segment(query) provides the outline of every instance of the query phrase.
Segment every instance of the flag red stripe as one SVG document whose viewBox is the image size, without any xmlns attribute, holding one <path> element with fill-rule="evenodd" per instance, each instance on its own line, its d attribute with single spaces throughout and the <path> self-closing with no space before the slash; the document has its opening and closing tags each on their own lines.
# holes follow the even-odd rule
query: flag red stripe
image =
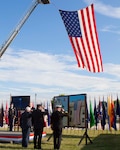
<svg viewBox="0 0 120 150">
<path fill-rule="evenodd" d="M 100 45 L 99 47 L 98 37 L 96 36 L 97 32 L 96 33 L 96 28 L 94 20 L 95 20 L 94 18 L 94 14 L 93 5 L 90 6 L 85 9 L 78 11 L 80 22 L 82 33 L 82 40 L 79 41 L 83 43 L 78 43 L 81 45 L 81 49 L 83 56 L 86 60 L 86 64 L 85 64 L 87 69 L 90 71 L 95 72 L 99 72 L 103 71 L 102 62 L 100 51 Z M 92 32 L 95 31 L 95 33 Z M 97 62 L 101 61 L 100 62 L 100 63 Z M 97 42 L 97 47 L 96 45 Z M 92 10 L 92 14 L 91 12 Z M 90 18 L 91 17 L 93 18 Z"/>
<path fill-rule="evenodd" d="M 71 43 L 77 60 L 78 66 L 79 67 L 85 68 L 89 71 L 94 72 L 102 72 L 103 70 L 101 53 L 100 52 L 100 47 L 98 39 L 98 35 L 97 32 L 95 19 L 94 10 L 93 4 L 85 8 L 74 13 L 74 12 L 61 11 L 61 14 L 67 30 L 68 32 L 69 38 Z M 72 22 L 76 23 L 77 26 L 75 26 Z M 75 28 L 71 28 L 73 24 Z M 69 19 L 73 18 L 72 19 L 72 20 Z M 78 34 L 76 33 L 77 31 L 78 33 Z M 79 27 L 80 25 L 80 29 Z M 69 16 L 71 17 L 68 17 Z M 76 20 L 73 20 L 74 19 Z"/>
<path fill-rule="evenodd" d="M 91 63 L 92 59 L 91 56 L 90 45 L 87 32 L 86 22 L 84 12 L 84 10 L 82 10 L 80 11 L 83 24 L 84 36 L 85 34 L 85 40 L 82 40 L 83 42 L 84 47 L 86 48 L 83 50 L 87 52 L 86 49 L 87 47 L 88 52 L 87 54 L 86 52 L 86 57 L 88 69 L 90 72 L 91 68 L 91 65 L 92 61 Z M 86 40 L 86 45 L 85 43 Z M 87 17 L 87 19 L 88 19 L 88 18 Z M 93 65 L 93 64 L 92 63 L 92 65 Z"/>
<path fill-rule="evenodd" d="M 81 59 L 78 61 L 81 61 L 80 65 L 81 64 L 80 66 L 84 68 L 84 63 L 80 49 L 78 38 L 75 38 L 76 44 L 78 50 L 79 56 Z"/>
<path fill-rule="evenodd" d="M 77 60 L 78 66 L 79 68 L 81 66 L 78 58 L 79 54 L 77 54 L 77 50 L 76 49 L 72 38 L 70 36 L 69 38 L 73 48 L 74 52 L 75 55 Z"/>
<path fill-rule="evenodd" d="M 98 62 L 98 68 L 99 68 L 98 72 L 103 71 L 102 58 L 100 50 L 100 44 L 99 43 L 97 30 L 95 16 L 94 12 L 94 8 L 93 4 L 91 5 L 92 9 L 91 11 L 92 11 L 93 20 L 95 33 L 96 37 L 95 36 L 98 48 L 98 57 L 96 58 Z"/>
<path fill-rule="evenodd" d="M 83 38 L 80 38 L 81 46 L 83 48 L 81 48 L 83 59 L 84 57 L 85 66 L 83 67 L 87 67 L 86 66 L 90 69 L 90 68 L 87 57 L 87 53 L 86 52 L 84 43 Z M 81 59 L 80 57 L 79 59 Z M 79 42 L 79 44 L 80 44 L 80 43 Z"/>
<path fill-rule="evenodd" d="M 93 47 L 93 53 L 89 47 L 89 52 L 91 55 L 90 56 L 92 63 L 93 68 L 93 72 L 95 72 L 95 65 L 94 60 L 94 56 L 96 56 L 95 46 L 94 43 L 92 31 L 92 26 L 91 28 L 92 24 L 91 26 L 90 15 L 90 13 L 88 7 L 86 10 L 88 22 L 89 29 L 90 33 L 91 43 Z M 89 41 L 88 40 L 88 42 L 89 42 Z"/>
</svg>

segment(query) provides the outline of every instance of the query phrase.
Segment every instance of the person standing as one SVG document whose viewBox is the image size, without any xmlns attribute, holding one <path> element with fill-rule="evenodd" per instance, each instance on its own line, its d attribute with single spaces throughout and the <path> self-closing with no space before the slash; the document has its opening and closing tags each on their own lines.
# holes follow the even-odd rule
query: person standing
<svg viewBox="0 0 120 150">
<path fill-rule="evenodd" d="M 15 123 L 16 113 L 16 109 L 14 107 L 13 103 L 11 103 L 10 106 L 8 113 L 9 127 L 9 131 L 13 131 L 14 123 Z"/>
<path fill-rule="evenodd" d="M 32 116 L 32 120 L 34 135 L 34 148 L 37 149 L 41 149 L 41 144 L 42 136 L 44 125 L 44 116 L 46 113 L 43 107 L 42 108 L 42 104 L 38 104 L 37 107 L 37 109 L 33 111 Z"/>
<path fill-rule="evenodd" d="M 22 129 L 22 147 L 28 147 L 29 138 L 31 126 L 32 126 L 32 118 L 31 109 L 28 105 L 25 110 L 21 115 L 20 120 L 20 125 Z"/>
<path fill-rule="evenodd" d="M 63 117 L 67 115 L 67 114 L 64 113 L 64 108 L 63 110 L 62 105 L 56 105 L 55 108 L 55 112 L 54 110 L 51 116 L 51 127 L 53 131 L 54 146 L 54 148 L 55 150 L 59 150 L 61 145 L 62 134 L 63 122 Z"/>
</svg>

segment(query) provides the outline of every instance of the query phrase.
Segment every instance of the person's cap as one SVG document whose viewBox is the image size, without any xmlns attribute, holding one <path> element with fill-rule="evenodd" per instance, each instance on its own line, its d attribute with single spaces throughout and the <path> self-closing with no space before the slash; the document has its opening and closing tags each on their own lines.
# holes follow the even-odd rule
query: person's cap
<svg viewBox="0 0 120 150">
<path fill-rule="evenodd" d="M 62 105 L 57 105 L 54 107 L 58 108 L 62 108 Z"/>
<path fill-rule="evenodd" d="M 25 110 L 28 112 L 32 111 L 31 110 L 31 109 L 28 105 Z"/>
</svg>

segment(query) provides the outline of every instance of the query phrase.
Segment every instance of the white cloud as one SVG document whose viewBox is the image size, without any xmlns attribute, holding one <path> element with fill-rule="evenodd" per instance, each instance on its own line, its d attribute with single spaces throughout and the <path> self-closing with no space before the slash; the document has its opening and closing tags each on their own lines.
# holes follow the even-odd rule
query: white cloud
<svg viewBox="0 0 120 150">
<path fill-rule="evenodd" d="M 117 34 L 119 35 L 120 33 L 120 27 L 119 26 L 107 25 L 108 26 L 104 26 L 101 30 L 101 31 L 106 32 Z"/>
<path fill-rule="evenodd" d="M 75 94 L 86 93 L 89 95 L 98 95 L 98 96 L 102 95 L 102 96 L 112 92 L 113 93 L 119 93 L 120 67 L 120 65 L 110 64 L 104 64 L 104 73 L 96 74 L 85 71 L 77 67 L 77 64 L 74 56 L 58 55 L 53 55 L 36 51 L 28 50 L 19 50 L 15 51 L 11 49 L 9 49 L 2 58 L 0 62 L 0 83 L 1 81 L 0 90 L 0 94 L 1 100 L 6 99 L 4 100 L 9 99 L 10 94 L 15 95 L 30 95 L 34 101 L 35 97 L 35 93 L 37 93 L 37 99 L 40 100 L 49 99 L 49 100 L 55 96 L 61 94 Z"/>
<path fill-rule="evenodd" d="M 105 71 L 108 75 L 109 74 L 113 76 L 118 80 L 120 80 L 120 64 L 116 64 L 108 63 L 109 64 L 105 64 Z"/>
<path fill-rule="evenodd" d="M 99 0 L 83 0 L 88 4 L 89 4 L 93 3 L 95 7 L 95 10 L 101 14 L 111 17 L 120 19 L 118 18 L 120 18 L 120 7 L 114 7 L 108 4 L 106 4 L 102 2 Z"/>
</svg>

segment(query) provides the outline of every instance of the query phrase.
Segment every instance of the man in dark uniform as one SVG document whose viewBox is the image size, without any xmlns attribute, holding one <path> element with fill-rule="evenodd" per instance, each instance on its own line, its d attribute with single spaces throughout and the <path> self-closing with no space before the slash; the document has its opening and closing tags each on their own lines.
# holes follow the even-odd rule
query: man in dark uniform
<svg viewBox="0 0 120 150">
<path fill-rule="evenodd" d="M 32 118 L 31 109 L 28 105 L 28 108 L 27 106 L 25 110 L 22 114 L 20 120 L 20 125 L 22 129 L 22 147 L 28 147 L 29 138 L 31 126 L 32 126 Z"/>
<path fill-rule="evenodd" d="M 8 130 L 13 131 L 14 123 L 15 123 L 16 113 L 16 109 L 14 107 L 13 103 L 11 103 L 10 106 L 8 113 L 9 125 L 10 129 Z"/>
<path fill-rule="evenodd" d="M 54 143 L 54 148 L 55 150 L 59 150 L 60 148 L 62 135 L 63 121 L 63 117 L 67 115 L 68 114 L 65 114 L 63 109 L 62 106 L 63 105 L 56 105 L 55 110 L 52 114 L 51 117 L 51 127 L 53 131 Z"/>
<path fill-rule="evenodd" d="M 36 149 L 38 149 L 36 148 L 41 149 L 41 146 L 42 134 L 44 126 L 44 115 L 46 115 L 46 113 L 43 107 L 42 108 L 42 104 L 38 104 L 37 107 L 37 109 L 33 111 L 32 116 L 32 121 L 34 133 L 34 148 Z"/>
</svg>

